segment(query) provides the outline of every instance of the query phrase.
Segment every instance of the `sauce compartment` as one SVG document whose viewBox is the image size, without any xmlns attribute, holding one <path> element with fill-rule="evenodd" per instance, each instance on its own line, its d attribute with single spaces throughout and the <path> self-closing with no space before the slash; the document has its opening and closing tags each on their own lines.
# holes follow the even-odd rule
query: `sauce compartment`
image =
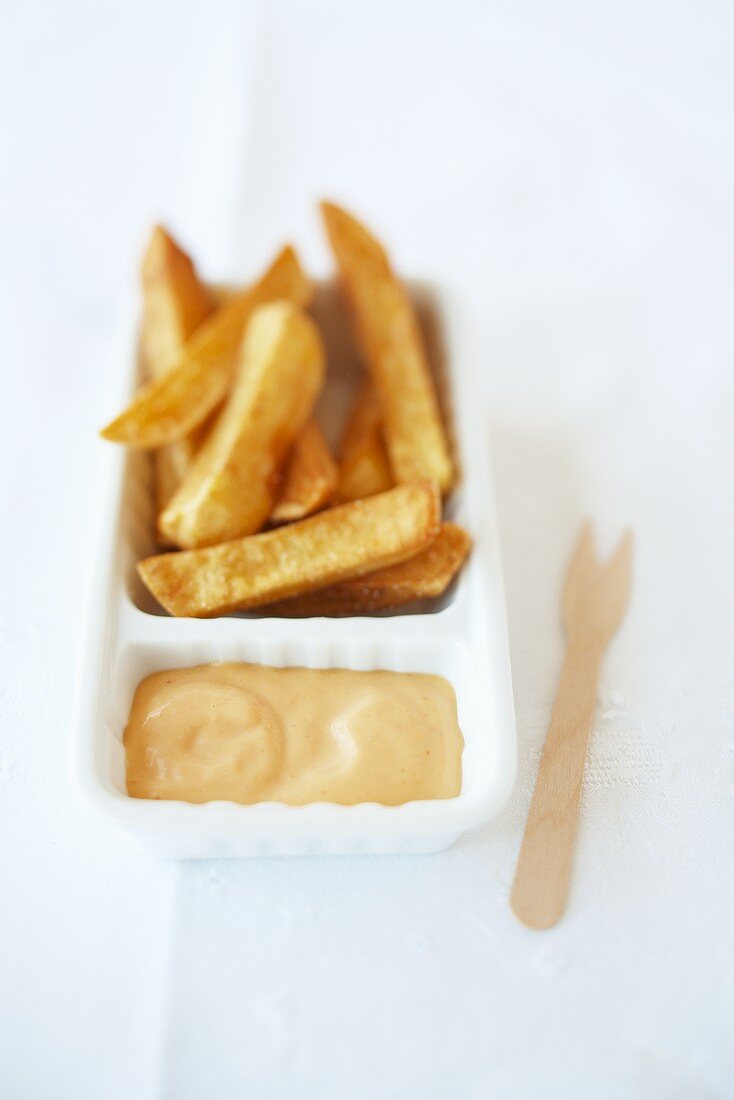
<svg viewBox="0 0 734 1100">
<path fill-rule="evenodd" d="M 111 689 L 99 717 L 104 736 L 98 738 L 95 771 L 107 811 L 125 821 L 136 821 L 164 855 L 196 857 L 359 852 L 431 851 L 451 844 L 457 833 L 485 818 L 493 807 L 486 779 L 504 766 L 476 713 L 476 688 L 482 673 L 477 654 L 463 642 L 415 641 L 409 646 L 376 637 L 348 641 L 334 635 L 318 639 L 239 638 L 129 643 L 119 653 L 112 671 Z M 277 667 L 334 668 L 432 673 L 447 678 L 456 693 L 459 724 L 464 738 L 461 793 L 456 798 L 413 802 L 391 807 L 370 802 L 349 806 L 317 802 L 298 807 L 269 801 L 248 805 L 226 802 L 187 803 L 171 800 L 152 801 L 129 798 L 125 786 L 125 757 L 122 736 L 136 686 L 151 672 L 214 662 L 235 661 Z"/>
</svg>

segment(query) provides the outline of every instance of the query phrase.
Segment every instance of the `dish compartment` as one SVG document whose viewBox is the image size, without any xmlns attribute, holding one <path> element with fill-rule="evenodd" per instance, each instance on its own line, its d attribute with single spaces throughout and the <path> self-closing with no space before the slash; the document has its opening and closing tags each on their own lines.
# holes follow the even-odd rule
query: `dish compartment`
<svg viewBox="0 0 734 1100">
<path fill-rule="evenodd" d="M 317 322 L 324 338 L 327 360 L 327 379 L 316 409 L 316 415 L 333 452 L 337 453 L 341 435 L 364 372 L 348 326 L 345 310 L 335 282 L 318 282 L 309 311 Z M 139 579 L 135 566 L 141 559 L 159 551 L 156 535 L 151 459 L 149 453 L 130 450 L 126 456 L 122 499 L 119 520 L 120 539 L 124 550 L 124 569 L 127 593 L 133 604 L 147 614 L 166 615 Z M 437 296 L 426 284 L 412 283 L 410 289 L 423 336 L 454 460 L 459 472 L 461 465 L 452 401 L 452 385 L 445 348 L 444 320 Z M 375 613 L 380 617 L 391 617 L 397 614 L 427 614 L 442 610 L 455 598 L 457 585 L 452 585 L 448 591 L 436 599 L 419 601 L 395 611 Z M 446 504 L 445 518 L 462 522 L 462 488 L 460 471 L 455 488 Z M 231 614 L 237 617 L 260 618 L 269 617 L 267 609 Z M 142 366 L 136 345 L 134 375 L 136 383 L 142 379 Z"/>
<path fill-rule="evenodd" d="M 338 619 L 284 619 L 259 613 L 202 620 L 171 618 L 154 605 L 138 580 L 134 566 L 141 556 L 155 551 L 148 455 L 101 445 L 101 506 L 98 512 L 99 535 L 88 602 L 85 644 L 79 667 L 76 712 L 76 776 L 81 792 L 103 815 L 130 830 L 165 857 L 194 858 L 316 854 L 401 853 L 438 851 L 497 812 L 510 792 L 515 772 L 515 732 L 498 537 L 492 502 L 486 447 L 471 405 L 470 353 L 465 333 L 446 294 L 424 284 L 412 284 L 461 476 L 450 502 L 449 517 L 465 525 L 474 540 L 473 553 L 447 597 L 391 614 Z M 411 802 L 400 806 L 315 804 L 294 807 L 276 803 L 249 805 L 221 802 L 200 804 L 132 799 L 125 792 L 123 733 L 135 687 L 149 672 L 215 661 L 243 661 L 268 665 L 429 672 L 445 676 L 454 686 L 465 744 L 461 793 L 453 799 Z M 319 284 L 314 310 L 325 331 L 331 381 L 318 412 L 333 445 L 361 371 L 341 318 L 332 284 Z M 122 343 L 121 404 L 138 378 L 135 336 Z"/>
</svg>

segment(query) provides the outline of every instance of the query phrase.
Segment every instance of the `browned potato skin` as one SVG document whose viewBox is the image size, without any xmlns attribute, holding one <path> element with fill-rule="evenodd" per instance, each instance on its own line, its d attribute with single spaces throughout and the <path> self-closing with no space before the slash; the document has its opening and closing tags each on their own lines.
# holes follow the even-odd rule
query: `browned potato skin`
<svg viewBox="0 0 734 1100">
<path fill-rule="evenodd" d="M 331 500 L 337 483 L 338 467 L 329 449 L 318 422 L 312 418 L 307 423 L 295 442 L 287 464 L 279 497 L 270 515 L 271 523 L 280 523 L 297 521 L 320 510 Z"/>
<path fill-rule="evenodd" d="M 338 206 L 324 201 L 321 208 L 329 240 L 336 259 L 356 334 L 377 390 L 384 423 L 385 438 L 394 480 L 399 483 L 425 477 L 435 480 L 444 494 L 448 492 L 454 479 L 454 472 L 433 382 L 414 309 L 404 288 L 393 272 L 384 249 L 362 224 Z"/>
<path fill-rule="evenodd" d="M 166 507 L 188 471 L 198 450 L 215 422 L 219 410 L 215 409 L 208 417 L 184 438 L 152 452 L 157 525 L 157 518 Z M 163 533 L 158 531 L 163 546 L 167 544 Z"/>
<path fill-rule="evenodd" d="M 143 293 L 143 318 L 141 332 L 141 352 L 148 375 L 152 378 L 160 378 L 176 360 L 186 342 L 215 308 L 214 298 L 200 280 L 192 259 L 162 226 L 154 226 L 141 264 L 141 278 Z M 153 458 L 156 505 L 157 514 L 163 509 L 177 488 L 188 468 L 200 441 L 199 428 L 188 436 L 156 451 Z"/>
<path fill-rule="evenodd" d="M 144 584 L 167 611 L 176 616 L 209 617 L 274 602 L 404 561 L 423 551 L 439 534 L 441 505 L 440 494 L 434 482 L 424 481 L 403 485 L 365 500 L 352 502 L 325 511 L 298 522 L 263 533 L 198 550 L 157 555 L 140 561 L 137 569 Z"/>
<path fill-rule="evenodd" d="M 339 480 L 335 496 L 337 503 L 367 497 L 386 490 L 394 485 L 382 431 L 382 418 L 377 394 L 373 384 L 368 378 L 361 386 L 350 414 L 340 447 L 339 456 Z"/>
<path fill-rule="evenodd" d="M 271 512 L 276 497 L 279 471 L 310 415 L 324 378 L 325 356 L 321 335 L 315 323 L 297 306 L 284 300 L 261 306 L 253 312 L 239 352 L 235 385 L 220 415 L 171 501 L 159 518 L 160 531 L 175 544 L 189 550 L 254 533 L 261 528 Z"/>
<path fill-rule="evenodd" d="M 193 260 L 161 225 L 155 225 L 152 230 L 141 264 L 141 281 L 143 292 L 143 316 L 141 334 L 141 348 L 148 373 L 154 378 L 161 377 L 170 367 L 191 335 L 215 308 L 215 300 L 199 278 Z"/>
<path fill-rule="evenodd" d="M 381 610 L 392 609 L 414 601 L 438 597 L 443 594 L 460 570 L 470 553 L 472 542 L 467 532 L 455 523 L 444 522 L 437 538 L 428 548 L 408 561 L 316 591 L 271 605 L 264 609 L 269 614 L 282 617 L 353 616 Z"/>
<path fill-rule="evenodd" d="M 235 355 L 247 321 L 257 305 L 278 299 L 288 299 L 303 306 L 310 300 L 312 285 L 301 268 L 295 250 L 286 246 L 254 286 L 228 299 L 198 329 L 166 372 L 142 388 L 128 408 L 99 433 L 106 439 L 139 448 L 154 448 L 166 445 L 184 437 L 206 418 L 225 396 L 231 384 Z"/>
</svg>

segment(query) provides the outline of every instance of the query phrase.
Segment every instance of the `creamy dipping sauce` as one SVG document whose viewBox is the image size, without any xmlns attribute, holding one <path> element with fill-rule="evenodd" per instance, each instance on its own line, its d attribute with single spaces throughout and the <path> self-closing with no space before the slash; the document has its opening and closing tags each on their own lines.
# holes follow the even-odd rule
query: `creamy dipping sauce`
<svg viewBox="0 0 734 1100">
<path fill-rule="evenodd" d="M 458 725 L 455 694 L 450 684 L 440 676 L 383 671 L 317 670 L 228 663 L 159 672 L 145 678 L 137 687 L 124 737 L 128 794 L 136 798 L 181 800 L 197 803 L 220 800 L 248 803 L 276 801 L 297 805 L 320 801 L 349 804 L 371 801 L 394 806 L 411 800 L 449 798 L 460 794 L 463 739 Z"/>
</svg>

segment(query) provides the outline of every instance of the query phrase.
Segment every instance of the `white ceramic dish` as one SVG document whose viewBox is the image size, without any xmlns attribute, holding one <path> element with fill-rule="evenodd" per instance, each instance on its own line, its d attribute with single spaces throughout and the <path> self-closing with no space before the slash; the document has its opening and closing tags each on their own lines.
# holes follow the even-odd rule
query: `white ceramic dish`
<svg viewBox="0 0 734 1100">
<path fill-rule="evenodd" d="M 134 562 L 153 550 L 148 457 L 100 443 L 102 484 L 98 539 L 77 688 L 75 772 L 83 795 L 106 816 L 128 828 L 166 857 L 195 858 L 309 854 L 415 853 L 441 850 L 497 812 L 510 792 L 515 774 L 516 742 L 500 556 L 486 445 L 472 405 L 472 358 L 460 320 L 444 292 L 423 284 L 410 284 L 419 310 L 462 475 L 447 511 L 473 534 L 475 550 L 452 592 L 438 604 L 418 606 L 405 613 L 344 619 L 277 619 L 254 615 L 202 620 L 169 618 L 156 607 L 137 579 Z M 126 796 L 122 735 L 135 686 L 148 672 L 215 661 L 245 661 L 272 665 L 430 672 L 446 676 L 456 689 L 460 725 L 465 739 L 462 788 L 458 797 L 389 807 L 370 803 L 347 807 L 323 803 L 296 808 L 273 802 L 249 806 L 220 802 L 195 805 L 182 802 L 137 800 Z M 332 436 L 359 371 L 332 285 L 320 283 L 314 308 L 324 330 L 329 358 L 329 383 L 319 415 Z M 125 401 L 137 377 L 136 336 L 127 341 L 121 375 L 120 404 Z"/>
</svg>

